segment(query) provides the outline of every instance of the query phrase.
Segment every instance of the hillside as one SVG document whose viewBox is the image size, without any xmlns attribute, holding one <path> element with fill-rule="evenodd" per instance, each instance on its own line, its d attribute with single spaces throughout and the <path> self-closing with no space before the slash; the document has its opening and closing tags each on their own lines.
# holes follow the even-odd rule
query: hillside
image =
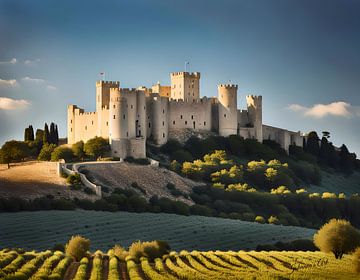
<svg viewBox="0 0 360 280">
<path fill-rule="evenodd" d="M 0 248 L 7 247 L 22 247 L 26 249 L 32 249 L 43 250 L 51 247 L 59 243 L 64 244 L 72 235 L 80 234 L 92 240 L 92 248 L 107 250 L 116 243 L 128 246 L 135 240 L 167 240 L 173 250 L 229 250 L 254 249 L 259 244 L 269 244 L 280 240 L 285 241 L 297 239 L 312 238 L 315 230 L 304 228 L 288 226 L 264 225 L 236 220 L 209 217 L 191 216 L 182 216 L 171 214 L 134 213 L 122 212 L 114 213 L 95 211 L 48 211 L 5 213 L 0 213 L 0 223 L 2 227 L 0 234 Z"/>
<path fill-rule="evenodd" d="M 86 174 L 89 180 L 98 185 L 104 186 L 112 190 L 115 188 L 131 188 L 140 193 L 138 189 L 133 188 L 132 184 L 136 183 L 145 192 L 144 196 L 148 198 L 154 195 L 161 197 L 167 197 L 171 199 L 176 199 L 192 205 L 192 200 L 187 199 L 182 196 L 174 197 L 165 186 L 169 183 L 175 185 L 177 189 L 183 193 L 189 195 L 191 192 L 193 186 L 200 185 L 202 184 L 182 177 L 180 175 L 167 169 L 148 165 L 140 165 L 124 162 L 122 163 L 116 163 L 82 164 L 80 170 L 82 173 Z"/>
<path fill-rule="evenodd" d="M 144 257 L 137 263 L 129 257 L 124 261 L 119 261 L 114 255 L 98 253 L 85 257 L 79 262 L 74 261 L 60 252 L 53 253 L 49 251 L 37 253 L 33 252 L 19 254 L 4 249 L 0 254 L 0 261 L 1 265 L 0 276 L 4 279 L 48 279 L 63 279 L 67 280 L 74 279 L 106 279 L 139 280 L 144 279 L 148 280 L 183 279 L 217 279 L 221 280 L 236 279 L 344 279 L 348 280 L 358 279 L 359 274 L 354 273 L 351 256 L 346 255 L 340 260 L 336 260 L 333 256 L 318 252 L 247 252 L 243 251 L 235 252 L 229 251 L 203 252 L 195 251 L 191 252 L 183 251 L 179 253 L 173 252 L 161 258 L 157 258 L 152 264 L 148 258 Z"/>
<path fill-rule="evenodd" d="M 59 198 L 59 197 L 66 198 L 85 198 L 91 200 L 95 197 L 86 194 L 83 192 L 71 190 L 66 184 L 66 180 L 63 178 L 58 176 L 57 171 L 57 163 L 53 162 L 28 161 L 26 162 L 12 164 L 9 170 L 5 164 L 0 164 L 0 197 L 4 198 L 9 197 L 19 197 L 27 199 L 33 199 L 49 195 Z"/>
</svg>

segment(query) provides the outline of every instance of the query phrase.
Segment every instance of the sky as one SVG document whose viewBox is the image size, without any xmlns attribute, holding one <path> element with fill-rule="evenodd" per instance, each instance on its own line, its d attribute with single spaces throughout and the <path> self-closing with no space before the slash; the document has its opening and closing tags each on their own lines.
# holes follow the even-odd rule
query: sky
<svg viewBox="0 0 360 280">
<path fill-rule="evenodd" d="M 360 155 L 360 48 L 360 0 L 184 0 L 180 1 L 158 0 L 114 0 L 110 1 L 0 0 L 0 145 L 11 139 L 22 140 L 24 128 L 31 124 L 36 128 L 43 128 L 45 121 L 58 123 L 60 136 L 66 137 L 66 106 L 73 103 L 89 111 L 95 111 L 95 82 L 100 78 L 99 73 L 105 71 L 107 80 L 119 80 L 122 87 L 150 86 L 158 81 L 165 85 L 170 83 L 169 72 L 184 71 L 185 61 L 189 61 L 188 70 L 201 72 L 201 96 L 217 96 L 217 83 L 238 83 L 238 107 L 245 110 L 245 96 L 249 94 L 263 95 L 263 123 L 305 133 L 316 129 L 320 136 L 322 131 L 329 131 L 333 142 L 337 146 L 345 143 L 350 150 Z"/>
</svg>

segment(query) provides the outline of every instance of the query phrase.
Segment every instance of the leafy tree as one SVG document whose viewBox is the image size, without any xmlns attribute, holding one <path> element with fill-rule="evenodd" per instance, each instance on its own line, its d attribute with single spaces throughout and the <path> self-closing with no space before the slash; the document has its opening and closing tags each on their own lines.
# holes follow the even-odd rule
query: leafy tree
<svg viewBox="0 0 360 280">
<path fill-rule="evenodd" d="M 10 163 L 21 161 L 29 155 L 29 150 L 27 145 L 25 142 L 12 140 L 5 143 L 0 150 L 0 162 L 8 165 L 8 168 L 10 168 Z"/>
<path fill-rule="evenodd" d="M 80 142 L 77 142 L 72 145 L 72 149 L 74 156 L 76 156 L 78 159 L 83 160 L 85 156 L 84 147 L 84 142 L 82 141 L 78 141 Z"/>
<path fill-rule="evenodd" d="M 320 140 L 316 132 L 314 131 L 313 131 L 309 133 L 307 139 L 306 151 L 307 151 L 313 155 L 318 156 L 319 156 L 320 152 L 319 140 Z"/>
<path fill-rule="evenodd" d="M 55 144 L 51 144 L 45 143 L 42 148 L 39 154 L 38 159 L 39 160 L 46 161 L 50 161 L 51 159 L 51 155 L 56 147 L 56 145 Z"/>
<path fill-rule="evenodd" d="M 86 142 L 84 146 L 84 148 L 85 154 L 91 157 L 97 158 L 101 156 L 103 156 L 110 150 L 110 146 L 108 140 L 101 137 L 94 137 Z"/>
<path fill-rule="evenodd" d="M 67 147 L 59 146 L 58 148 L 57 146 L 51 154 L 51 161 L 60 161 L 58 160 L 63 159 L 67 162 L 72 160 L 74 156 L 72 149 Z M 54 143 L 53 145 L 55 145 Z"/>
<path fill-rule="evenodd" d="M 77 236 L 72 236 L 70 240 L 68 242 L 65 247 L 65 251 L 66 255 L 71 257 L 75 259 L 76 261 L 80 261 L 86 254 L 90 247 L 90 240 L 83 237 L 79 235 L 75 235 Z"/>
<path fill-rule="evenodd" d="M 332 252 L 335 256 L 336 259 L 341 259 L 344 254 L 354 251 L 354 249 L 360 245 L 360 235 L 359 231 L 354 228 L 348 221 L 339 219 L 331 219 L 328 223 L 324 224 L 314 236 L 314 243 L 321 251 L 326 252 Z"/>
</svg>

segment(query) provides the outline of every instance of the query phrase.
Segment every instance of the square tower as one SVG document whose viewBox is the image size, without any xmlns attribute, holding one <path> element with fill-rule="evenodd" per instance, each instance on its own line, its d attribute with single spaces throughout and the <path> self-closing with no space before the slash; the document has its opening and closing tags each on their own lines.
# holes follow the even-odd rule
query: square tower
<svg viewBox="0 0 360 280">
<path fill-rule="evenodd" d="M 171 74 L 171 98 L 177 100 L 181 99 L 185 101 L 192 102 L 200 98 L 200 73 L 198 72 L 188 73 L 190 72 L 175 72 Z"/>
</svg>

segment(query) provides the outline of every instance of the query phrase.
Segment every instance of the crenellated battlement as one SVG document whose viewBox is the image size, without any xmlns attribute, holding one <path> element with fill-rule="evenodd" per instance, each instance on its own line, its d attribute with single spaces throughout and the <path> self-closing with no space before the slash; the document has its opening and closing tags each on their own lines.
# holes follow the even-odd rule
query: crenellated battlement
<svg viewBox="0 0 360 280">
<path fill-rule="evenodd" d="M 238 86 L 239 85 L 233 84 L 220 84 L 219 83 L 218 88 L 225 88 L 227 89 L 236 88 L 237 90 Z"/>
<path fill-rule="evenodd" d="M 112 88 L 116 87 L 119 88 L 120 84 L 120 82 L 118 81 L 109 81 L 100 80 L 96 81 L 96 86 L 99 87 L 108 87 Z"/>
<path fill-rule="evenodd" d="M 171 99 L 170 97 L 169 102 L 171 104 L 187 105 L 189 104 L 199 104 L 203 103 L 212 102 L 212 99 L 205 97 L 201 97 L 203 98 L 195 99 L 184 99 L 186 100 L 180 99 Z"/>
<path fill-rule="evenodd" d="M 175 77 L 176 76 L 184 76 L 194 78 L 200 78 L 200 72 L 174 72 L 170 74 L 172 75 L 171 76 Z"/>
<path fill-rule="evenodd" d="M 253 99 L 251 100 L 258 101 L 262 101 L 262 96 L 260 95 L 247 95 L 246 98 L 248 100 Z"/>
</svg>

